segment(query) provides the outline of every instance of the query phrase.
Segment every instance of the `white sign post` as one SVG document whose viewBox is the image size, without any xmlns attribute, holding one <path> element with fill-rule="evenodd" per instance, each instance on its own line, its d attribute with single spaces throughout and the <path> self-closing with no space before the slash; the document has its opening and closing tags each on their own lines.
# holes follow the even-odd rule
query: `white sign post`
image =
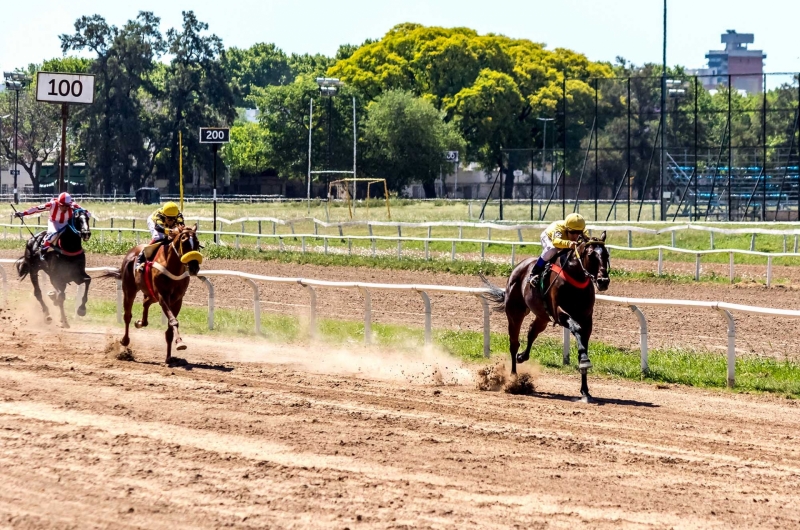
<svg viewBox="0 0 800 530">
<path fill-rule="evenodd" d="M 66 149 L 66 125 L 69 113 L 69 104 L 90 104 L 94 102 L 94 75 L 42 72 L 37 72 L 37 101 L 50 103 L 61 104 L 62 130 L 59 176 L 59 192 L 65 192 L 64 175 Z"/>
<path fill-rule="evenodd" d="M 446 161 L 454 164 L 455 172 L 455 176 L 453 192 L 453 199 L 457 198 L 458 171 L 459 157 L 459 151 L 445 151 L 445 157 Z"/>
</svg>

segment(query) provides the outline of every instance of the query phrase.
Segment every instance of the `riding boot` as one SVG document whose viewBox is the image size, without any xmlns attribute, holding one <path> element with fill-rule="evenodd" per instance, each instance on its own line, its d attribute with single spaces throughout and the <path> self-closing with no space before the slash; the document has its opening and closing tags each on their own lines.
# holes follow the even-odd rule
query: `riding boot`
<svg viewBox="0 0 800 530">
<path fill-rule="evenodd" d="M 529 282 L 534 286 L 538 285 L 541 278 L 541 275 L 545 268 L 547 262 L 540 257 L 532 269 L 530 278 Z"/>
<path fill-rule="evenodd" d="M 138 272 L 142 272 L 144 269 L 146 263 L 146 259 L 144 250 L 142 250 L 139 254 L 137 258 L 136 264 L 134 270 Z"/>
</svg>

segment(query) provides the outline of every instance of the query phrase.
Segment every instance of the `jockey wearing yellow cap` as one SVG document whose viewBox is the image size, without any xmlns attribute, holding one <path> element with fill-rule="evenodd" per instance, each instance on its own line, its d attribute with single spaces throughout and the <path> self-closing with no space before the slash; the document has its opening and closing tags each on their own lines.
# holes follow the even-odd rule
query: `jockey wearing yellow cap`
<svg viewBox="0 0 800 530">
<path fill-rule="evenodd" d="M 562 249 L 576 248 L 577 244 L 577 239 L 582 236 L 588 240 L 590 236 L 586 230 L 586 223 L 584 217 L 577 213 L 571 213 L 562 221 L 555 221 L 544 230 L 541 235 L 542 252 L 531 273 L 531 283 L 536 286 L 547 263 L 554 259 Z"/>
<path fill-rule="evenodd" d="M 148 227 L 151 232 L 152 239 L 150 244 L 144 248 L 137 258 L 136 266 L 136 270 L 142 270 L 147 260 L 151 258 L 160 245 L 167 241 L 167 231 L 176 228 L 183 228 L 185 224 L 183 216 L 177 204 L 173 202 L 167 202 L 150 216 L 147 221 Z"/>
</svg>

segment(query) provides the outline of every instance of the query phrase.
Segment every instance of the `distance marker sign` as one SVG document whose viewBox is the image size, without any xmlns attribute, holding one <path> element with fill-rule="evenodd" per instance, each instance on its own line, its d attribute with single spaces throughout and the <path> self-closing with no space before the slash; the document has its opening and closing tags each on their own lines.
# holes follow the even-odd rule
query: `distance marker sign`
<svg viewBox="0 0 800 530">
<path fill-rule="evenodd" d="M 91 104 L 94 100 L 94 75 L 73 74 L 45 72 L 37 72 L 37 101 L 67 104 Z"/>
<path fill-rule="evenodd" d="M 202 127 L 199 129 L 200 133 L 200 143 L 215 144 L 228 143 L 230 140 L 230 128 L 214 127 Z"/>
</svg>

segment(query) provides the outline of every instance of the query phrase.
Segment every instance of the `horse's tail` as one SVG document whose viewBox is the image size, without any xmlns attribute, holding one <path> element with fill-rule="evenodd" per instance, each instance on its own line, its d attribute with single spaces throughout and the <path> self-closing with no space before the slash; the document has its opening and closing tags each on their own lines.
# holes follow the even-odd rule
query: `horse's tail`
<svg viewBox="0 0 800 530">
<path fill-rule="evenodd" d="M 15 265 L 19 279 L 21 280 L 28 276 L 30 272 L 32 259 L 35 259 L 32 248 L 32 240 L 29 240 L 26 244 L 24 255 L 16 260 Z"/>
<path fill-rule="evenodd" d="M 504 311 L 506 302 L 506 290 L 500 288 L 494 285 L 481 273 L 478 274 L 484 284 L 490 291 L 484 295 L 494 306 L 496 311 Z"/>
<path fill-rule="evenodd" d="M 118 280 L 120 280 L 122 276 L 122 270 L 121 269 L 117 270 L 109 270 L 96 278 L 112 278 Z"/>
</svg>

